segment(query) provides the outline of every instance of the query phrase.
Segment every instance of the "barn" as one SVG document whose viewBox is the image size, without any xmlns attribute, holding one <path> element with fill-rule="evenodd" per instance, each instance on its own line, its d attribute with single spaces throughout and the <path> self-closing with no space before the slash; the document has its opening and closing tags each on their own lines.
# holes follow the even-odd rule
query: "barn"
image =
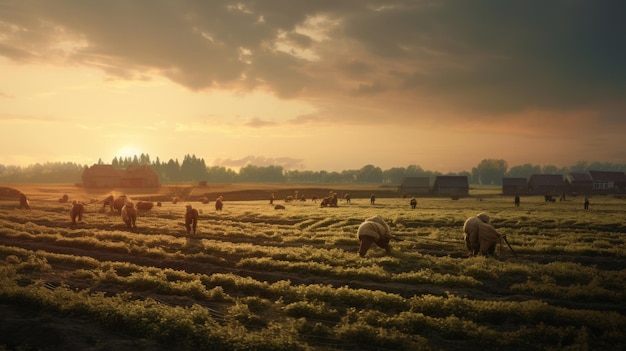
<svg viewBox="0 0 626 351">
<path fill-rule="evenodd" d="M 588 195 L 592 193 L 593 186 L 593 182 L 590 174 L 586 173 L 570 172 L 565 178 L 565 179 L 569 193 L 575 195 Z"/>
<path fill-rule="evenodd" d="M 121 173 L 120 187 L 125 188 L 158 188 L 160 185 L 158 176 L 150 166 L 146 165 L 129 165 L 126 170 Z"/>
<path fill-rule="evenodd" d="M 120 170 L 116 169 L 111 165 L 95 164 L 90 167 L 85 169 L 82 175 L 82 181 L 83 187 L 88 188 L 115 188 L 120 186 Z"/>
<path fill-rule="evenodd" d="M 85 169 L 82 175 L 82 183 L 84 188 L 152 188 L 159 187 L 160 183 L 157 175 L 152 168 L 146 165 L 132 165 L 124 170 L 119 170 L 110 165 L 95 164 L 90 167 Z"/>
<path fill-rule="evenodd" d="M 528 193 L 528 183 L 526 178 L 522 177 L 503 177 L 502 180 L 502 195 L 522 195 Z"/>
<path fill-rule="evenodd" d="M 624 172 L 610 171 L 591 171 L 590 169 L 589 174 L 592 180 L 592 192 L 595 194 L 603 194 L 626 193 L 626 175 Z"/>
<path fill-rule="evenodd" d="M 467 176 L 436 176 L 432 191 L 434 194 L 442 196 L 451 196 L 456 197 L 461 196 L 465 196 L 469 195 L 469 184 Z"/>
<path fill-rule="evenodd" d="M 535 195 L 562 195 L 566 190 L 566 184 L 563 179 L 563 176 L 559 174 L 556 175 L 552 174 L 534 174 L 529 177 L 528 183 L 528 188 L 530 192 Z"/>
<path fill-rule="evenodd" d="M 398 192 L 403 196 L 410 196 L 408 197 L 416 196 L 422 194 L 428 194 L 430 191 L 430 181 L 429 177 L 405 177 L 398 188 Z"/>
</svg>

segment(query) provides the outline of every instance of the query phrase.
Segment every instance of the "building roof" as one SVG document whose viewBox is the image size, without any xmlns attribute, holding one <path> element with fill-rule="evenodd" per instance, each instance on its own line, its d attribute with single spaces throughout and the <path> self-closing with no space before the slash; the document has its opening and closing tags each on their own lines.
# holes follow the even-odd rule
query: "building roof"
<svg viewBox="0 0 626 351">
<path fill-rule="evenodd" d="M 406 177 L 402 180 L 401 185 L 403 187 L 429 187 L 430 185 L 430 181 L 429 177 Z"/>
<path fill-rule="evenodd" d="M 570 183 L 584 183 L 589 182 L 589 184 L 592 180 L 590 174 L 586 173 L 571 172 L 566 176 L 566 180 Z"/>
<path fill-rule="evenodd" d="M 532 183 L 536 185 L 563 185 L 563 176 L 559 174 L 556 175 L 552 174 L 532 174 L 529 179 L 529 183 Z"/>
<path fill-rule="evenodd" d="M 148 165 L 130 165 L 124 170 L 119 170 L 111 165 L 101 165 L 95 164 L 83 172 L 82 178 L 84 186 L 89 187 L 134 187 L 159 186 L 159 181 L 158 176 L 154 170 Z"/>
<path fill-rule="evenodd" d="M 125 171 L 122 174 L 123 177 L 126 178 L 145 177 L 147 175 L 151 175 L 155 174 L 155 173 L 152 168 L 147 165 L 129 165 Z"/>
<path fill-rule="evenodd" d="M 611 181 L 615 183 L 626 183 L 626 175 L 624 172 L 610 171 L 589 171 L 590 176 L 593 181 Z"/>
<path fill-rule="evenodd" d="M 120 171 L 115 168 L 111 165 L 107 165 L 95 164 L 89 168 L 85 171 L 91 176 L 108 177 L 119 177 L 120 175 Z"/>
<path fill-rule="evenodd" d="M 435 187 L 439 186 L 460 187 L 469 187 L 468 179 L 467 176 L 437 176 L 435 180 Z"/>
</svg>

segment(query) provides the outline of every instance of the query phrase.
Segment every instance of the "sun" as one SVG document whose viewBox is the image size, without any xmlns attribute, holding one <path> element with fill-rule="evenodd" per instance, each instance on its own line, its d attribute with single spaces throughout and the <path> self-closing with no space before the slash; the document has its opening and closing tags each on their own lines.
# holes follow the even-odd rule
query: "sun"
<svg viewBox="0 0 626 351">
<path fill-rule="evenodd" d="M 126 145 L 117 151 L 116 155 L 117 157 L 121 157 L 122 159 L 129 158 L 133 158 L 134 156 L 138 156 L 141 154 L 140 153 L 137 148 L 131 145 Z"/>
</svg>

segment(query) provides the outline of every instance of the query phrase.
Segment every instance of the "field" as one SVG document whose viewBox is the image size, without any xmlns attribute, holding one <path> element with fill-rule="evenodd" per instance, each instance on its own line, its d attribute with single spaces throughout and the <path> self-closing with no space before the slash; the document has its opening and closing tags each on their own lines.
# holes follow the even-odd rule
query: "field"
<svg viewBox="0 0 626 351">
<path fill-rule="evenodd" d="M 418 198 L 417 209 L 410 209 L 409 200 L 396 197 L 392 189 L 344 186 L 320 188 L 270 185 L 224 185 L 199 188 L 182 185 L 163 188 L 156 193 L 137 191 L 125 194 L 134 200 L 162 201 L 162 206 L 138 213 L 137 229 L 127 230 L 119 216 L 97 203 L 111 192 L 88 192 L 72 185 L 14 185 L 29 196 L 32 210 L 19 210 L 17 201 L 0 200 L 0 350 L 471 350 L 626 350 L 626 200 L 605 196 L 592 196 L 590 210 L 584 212 L 582 197 L 547 204 L 542 197 L 522 197 L 520 207 L 513 207 L 513 198 L 499 196 L 496 191 L 472 189 L 471 196 L 457 200 L 446 198 Z M 496 258 L 468 257 L 462 238 L 462 224 L 468 217 L 484 211 L 490 214 L 493 224 L 509 241 L 498 247 Z M 361 259 L 355 230 L 365 218 L 378 214 L 386 218 L 396 238 L 391 256 L 375 246 Z M 325 196 L 331 190 L 353 194 L 350 205 L 341 199 L 337 208 L 322 208 L 310 200 L 310 195 Z M 200 211 L 197 236 L 187 236 L 182 221 L 187 202 Z M 57 201 L 64 195 L 87 204 L 83 222 L 72 224 L 69 217 L 70 204 Z M 213 201 L 217 195 L 224 195 L 224 210 L 216 212 Z M 284 202 L 297 189 L 308 201 Z M 275 210 L 268 200 L 272 191 L 285 210 Z M 376 204 L 370 204 L 369 193 L 377 194 Z M 207 205 L 198 201 L 205 195 L 211 200 Z M 175 195 L 183 200 L 175 204 L 171 200 Z"/>
</svg>

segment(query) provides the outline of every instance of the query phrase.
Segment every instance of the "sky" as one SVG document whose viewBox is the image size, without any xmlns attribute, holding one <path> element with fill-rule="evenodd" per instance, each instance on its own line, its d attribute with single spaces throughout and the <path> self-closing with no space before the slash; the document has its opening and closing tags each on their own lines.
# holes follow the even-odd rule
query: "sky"
<svg viewBox="0 0 626 351">
<path fill-rule="evenodd" d="M 510 167 L 523 164 L 569 166 L 581 161 L 626 164 L 626 0 L 471 0 L 315 0 L 212 1 L 158 0 L 0 0 L 0 164 L 25 166 L 48 162 L 72 162 L 87 165 L 145 153 L 164 162 L 190 154 L 204 159 L 207 165 L 237 169 L 248 164 L 281 166 L 288 170 L 335 171 L 359 169 L 369 164 L 385 169 L 418 165 L 426 170 L 445 172 L 469 171 L 485 159 L 504 159 Z"/>
</svg>

